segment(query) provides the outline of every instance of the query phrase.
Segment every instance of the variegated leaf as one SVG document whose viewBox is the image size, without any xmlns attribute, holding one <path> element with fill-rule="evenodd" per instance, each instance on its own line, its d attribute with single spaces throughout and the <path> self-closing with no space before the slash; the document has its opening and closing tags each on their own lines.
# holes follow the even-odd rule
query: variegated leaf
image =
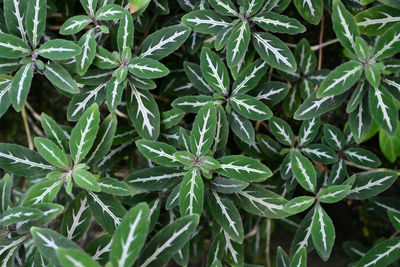
<svg viewBox="0 0 400 267">
<path fill-rule="evenodd" d="M 168 166 L 180 166 L 181 164 L 173 155 L 176 151 L 176 149 L 170 145 L 163 143 L 154 141 L 150 141 L 142 139 L 135 142 L 139 150 L 145 157 L 154 162 L 161 165 Z"/>
<path fill-rule="evenodd" d="M 80 39 L 78 43 L 81 48 L 81 52 L 80 54 L 76 56 L 76 70 L 80 76 L 85 74 L 89 67 L 92 63 L 96 55 L 96 43 L 95 39 L 94 30 L 89 30 L 88 32 L 83 35 Z"/>
<path fill-rule="evenodd" d="M 387 189 L 391 186 L 398 176 L 397 172 L 383 172 L 375 171 L 377 172 L 372 172 L 365 174 L 360 175 L 356 178 L 352 188 L 349 193 L 347 197 L 351 199 L 367 199 L 379 194 Z"/>
<path fill-rule="evenodd" d="M 213 144 L 216 128 L 216 109 L 213 103 L 208 103 L 200 109 L 194 121 L 192 128 L 190 139 L 190 145 L 191 151 L 197 156 L 195 157 L 200 157 L 204 155 L 209 151 Z"/>
<path fill-rule="evenodd" d="M 303 33 L 306 29 L 298 20 L 282 15 L 272 12 L 262 12 L 251 18 L 251 21 L 254 22 L 266 31 L 280 33 L 293 34 Z"/>
<path fill-rule="evenodd" d="M 340 0 L 335 0 L 337 1 L 333 1 L 332 12 L 332 16 L 333 30 L 335 31 L 336 35 L 343 46 L 351 52 L 355 54 L 355 37 L 360 35 L 357 25 L 354 19 L 352 14 L 344 7 Z"/>
<path fill-rule="evenodd" d="M 230 68 L 236 66 L 239 62 L 245 55 L 247 51 L 250 40 L 250 28 L 248 22 L 241 22 L 235 27 L 228 40 L 226 48 L 226 54 L 227 64 Z M 220 0 L 214 0 L 217 1 L 222 1 Z"/>
<path fill-rule="evenodd" d="M 230 86 L 230 80 L 229 75 L 227 69 L 225 65 L 219 56 L 208 48 L 203 48 L 201 52 L 200 61 L 200 65 L 202 73 L 204 78 L 213 89 L 220 94 L 225 96 L 228 95 Z"/>
<path fill-rule="evenodd" d="M 315 207 L 312 221 L 312 225 L 311 234 L 313 242 L 318 253 L 323 260 L 327 260 L 331 253 L 335 238 L 335 231 L 334 226 L 331 220 L 328 215 L 318 203 Z"/>
<path fill-rule="evenodd" d="M 290 153 L 291 170 L 299 183 L 305 190 L 315 193 L 317 188 L 316 189 L 317 183 L 316 178 L 316 172 L 312 163 L 298 151 L 293 149 Z"/>
<path fill-rule="evenodd" d="M 231 20 L 221 15 L 214 11 L 210 10 L 197 10 L 191 12 L 187 14 L 182 17 L 182 22 L 186 25 L 190 27 L 196 32 L 208 34 L 217 34 L 221 30 L 226 29 L 232 25 Z"/>
<path fill-rule="evenodd" d="M 92 22 L 92 19 L 87 16 L 83 15 L 77 15 L 79 16 L 74 16 L 70 18 L 61 26 L 60 30 L 60 34 L 65 35 L 71 35 L 79 32 L 89 24 Z"/>
<path fill-rule="evenodd" d="M 179 206 L 180 212 L 182 216 L 196 214 L 201 214 L 203 210 L 204 196 L 204 186 L 200 172 L 198 168 L 193 168 L 187 172 L 184 177 L 182 181 L 180 186 L 179 197 Z"/>
<path fill-rule="evenodd" d="M 36 48 L 42 36 L 45 29 L 46 23 L 46 8 L 47 0 L 33 0 L 29 1 L 27 10 L 26 11 L 26 18 L 25 22 L 26 26 L 26 32 L 28 37 L 31 44 L 34 49 Z M 19 1 L 22 2 L 24 1 Z"/>
<path fill-rule="evenodd" d="M 398 125 L 398 113 L 392 97 L 383 87 L 375 88 L 370 87 L 369 92 L 369 107 L 371 114 L 374 119 L 390 136 L 394 135 L 397 129 Z"/>
<path fill-rule="evenodd" d="M 27 64 L 21 67 L 15 75 L 11 84 L 10 93 L 11 102 L 13 106 L 16 111 L 21 111 L 25 103 L 27 97 L 30 90 L 31 84 L 33 77 L 33 67 L 31 63 L 27 63 Z"/>
<path fill-rule="evenodd" d="M 294 3 L 298 11 L 302 17 L 310 23 L 317 25 L 320 22 L 323 10 L 322 5 L 323 1 L 319 0 L 294 0 Z"/>
</svg>

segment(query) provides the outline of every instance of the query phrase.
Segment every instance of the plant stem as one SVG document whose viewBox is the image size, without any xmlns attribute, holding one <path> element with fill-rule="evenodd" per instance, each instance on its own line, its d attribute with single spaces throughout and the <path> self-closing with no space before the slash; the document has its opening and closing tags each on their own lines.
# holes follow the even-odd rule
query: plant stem
<svg viewBox="0 0 400 267">
<path fill-rule="evenodd" d="M 322 67 L 322 57 L 323 55 L 322 50 L 323 46 L 322 45 L 323 41 L 324 29 L 324 21 L 325 17 L 324 16 L 324 12 L 322 12 L 321 23 L 320 33 L 319 40 L 319 51 L 318 64 L 318 68 L 316 69 L 320 70 Z"/>
<path fill-rule="evenodd" d="M 28 146 L 30 150 L 34 150 L 32 149 L 34 148 L 31 136 L 31 134 L 28 122 L 27 115 L 26 111 L 25 106 L 24 106 L 21 111 L 21 113 L 25 129 L 27 138 Z"/>
<path fill-rule="evenodd" d="M 266 247 L 265 251 L 266 255 L 266 267 L 271 267 L 270 252 L 270 240 L 271 232 L 270 234 L 271 225 L 271 221 L 268 217 L 266 220 Z"/>
</svg>

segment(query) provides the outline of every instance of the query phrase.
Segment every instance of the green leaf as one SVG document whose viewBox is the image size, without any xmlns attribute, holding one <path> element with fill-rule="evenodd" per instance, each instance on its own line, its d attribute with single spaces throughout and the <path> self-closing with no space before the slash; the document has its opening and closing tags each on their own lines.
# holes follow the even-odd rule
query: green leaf
<svg viewBox="0 0 400 267">
<path fill-rule="evenodd" d="M 247 188 L 232 195 L 234 197 L 236 204 L 248 212 L 255 215 L 270 218 L 283 218 L 288 216 L 289 214 L 284 211 L 284 205 L 288 202 L 283 197 L 273 192 L 263 188 L 253 185 L 249 185 Z"/>
<path fill-rule="evenodd" d="M 190 147 L 192 152 L 198 157 L 205 155 L 210 149 L 212 147 L 215 135 L 216 125 L 216 111 L 215 107 L 213 103 L 208 103 L 200 109 L 194 121 L 190 138 Z"/>
<path fill-rule="evenodd" d="M 126 183 L 115 178 L 102 178 L 98 181 L 98 185 L 100 186 L 102 192 L 113 195 L 120 196 L 127 196 L 135 194 L 135 190 Z"/>
<path fill-rule="evenodd" d="M 1 178 L 0 183 L 0 214 L 1 214 L 7 210 L 10 204 L 11 190 L 12 182 L 9 174 L 6 174 Z"/>
<path fill-rule="evenodd" d="M 388 91 L 391 94 L 398 100 L 400 101 L 400 79 L 397 77 L 389 77 L 383 79 L 382 82 L 384 86 Z M 395 66 L 395 65 L 396 64 L 392 65 Z"/>
<path fill-rule="evenodd" d="M 121 103 L 122 96 L 124 89 L 124 83 L 121 83 L 114 77 L 110 79 L 110 80 L 107 84 L 106 91 L 107 89 L 106 95 L 107 93 L 106 100 L 107 106 L 110 111 L 114 111 L 116 109 L 117 105 Z"/>
<path fill-rule="evenodd" d="M 387 134 L 384 130 L 380 130 L 379 133 L 379 143 L 380 149 L 383 154 L 386 158 L 386 159 L 392 163 L 394 163 L 399 155 L 400 153 L 400 127 L 398 127 L 395 136 L 392 137 Z"/>
<path fill-rule="evenodd" d="M 182 22 L 186 25 L 192 28 L 195 32 L 207 34 L 217 34 L 219 31 L 228 29 L 232 24 L 230 19 L 226 17 L 222 16 L 216 12 L 211 10 L 197 10 L 188 13 L 182 17 Z"/>
<path fill-rule="evenodd" d="M 76 168 L 73 172 L 72 174 L 75 184 L 79 187 L 89 190 L 97 192 L 101 191 L 101 189 L 96 179 L 93 174 L 88 171 L 85 170 L 80 168 Z"/>
<path fill-rule="evenodd" d="M 112 234 L 121 222 L 122 218 L 126 214 L 126 210 L 118 200 L 108 194 L 100 193 L 96 193 L 89 191 L 87 191 L 88 200 L 91 211 L 97 223 L 105 230 L 109 233 Z"/>
<path fill-rule="evenodd" d="M 45 69 L 43 72 L 46 77 L 57 89 L 67 93 L 70 94 L 76 94 L 80 92 L 80 91 L 76 82 L 70 75 L 68 71 L 65 69 L 59 64 L 54 62 L 50 62 L 50 63 L 45 65 Z"/>
<path fill-rule="evenodd" d="M 21 146 L 13 144 L 0 143 L 0 167 L 6 171 L 17 175 L 24 176 L 38 176 L 45 175 L 54 169 L 54 167 L 48 164 L 38 153 Z"/>
<path fill-rule="evenodd" d="M 298 142 L 300 146 L 306 146 L 312 142 L 316 137 L 318 133 L 320 124 L 320 117 L 316 117 L 311 119 L 303 121 L 301 125 L 298 138 Z"/>
<path fill-rule="evenodd" d="M 352 15 L 349 11 L 345 9 L 344 5 L 342 4 L 340 0 L 335 0 L 337 1 L 333 1 L 332 12 L 332 18 L 333 28 L 342 46 L 349 50 L 350 52 L 355 53 L 355 37 L 360 35 L 357 25 Z"/>
<path fill-rule="evenodd" d="M 334 125 L 326 124 L 325 123 L 323 130 L 325 139 L 330 147 L 331 147 L 337 151 L 339 151 L 344 147 L 345 143 L 345 137 L 341 130 L 335 126 Z"/>
<path fill-rule="evenodd" d="M 259 26 L 266 31 L 278 33 L 295 34 L 305 32 L 306 28 L 297 20 L 289 17 L 272 12 L 262 12 L 251 18 L 251 21 L 256 23 Z"/>
<path fill-rule="evenodd" d="M 249 65 L 240 72 L 237 77 L 232 87 L 232 95 L 241 94 L 239 93 L 243 94 L 251 90 L 255 87 L 256 87 L 260 80 L 263 76 L 267 70 L 267 66 L 266 62 L 261 59 L 258 59 Z"/>
<path fill-rule="evenodd" d="M 60 34 L 65 35 L 70 35 L 75 34 L 79 32 L 89 24 L 92 22 L 92 19 L 87 16 L 83 15 L 77 15 L 79 16 L 74 16 L 70 18 L 61 26 L 60 30 Z"/>
<path fill-rule="evenodd" d="M 61 148 L 65 151 L 68 150 L 68 140 L 60 126 L 54 121 L 51 117 L 44 113 L 42 113 L 40 117 L 41 124 L 44 131 L 47 137 L 54 142 Z"/>
<path fill-rule="evenodd" d="M 181 163 L 173 156 L 176 151 L 176 149 L 170 145 L 164 143 L 153 141 L 145 140 L 144 139 L 136 141 L 136 145 L 141 153 L 147 158 L 152 161 L 158 164 L 163 165 L 168 167 L 181 166 Z"/>
<path fill-rule="evenodd" d="M 151 58 L 157 60 L 159 60 L 169 55 L 180 47 L 186 40 L 189 36 L 191 30 L 189 27 L 182 25 L 176 25 L 174 26 L 164 27 L 161 29 L 154 32 L 146 37 L 141 46 L 141 53 L 139 57 L 144 58 Z"/>
<path fill-rule="evenodd" d="M 72 58 L 80 54 L 81 52 L 81 47 L 73 42 L 62 39 L 54 39 L 48 41 L 42 45 L 41 46 L 37 51 L 40 56 L 53 60 L 64 60 Z M 37 1 L 39 0 L 34 0 Z"/>
<path fill-rule="evenodd" d="M 399 29 L 400 23 L 397 23 L 390 28 L 382 34 L 381 38 L 377 41 L 374 52 L 374 58 L 379 60 L 385 58 L 390 57 L 394 55 L 400 51 L 400 31 Z"/>
<path fill-rule="evenodd" d="M 82 251 L 80 247 L 75 243 L 53 230 L 43 228 L 31 227 L 31 232 L 35 246 L 42 256 L 45 257 L 48 262 L 55 266 L 64 266 L 60 262 L 57 257 L 56 251 L 60 248 L 73 249 L 77 250 Z"/>
<path fill-rule="evenodd" d="M 133 45 L 134 35 L 134 26 L 133 22 L 132 17 L 128 12 L 124 12 L 124 13 L 120 21 L 120 23 L 118 29 L 117 41 L 118 45 L 118 50 L 121 52 L 125 50 L 127 48 L 131 49 Z"/>
<path fill-rule="evenodd" d="M 118 5 L 113 4 L 109 4 L 99 8 L 96 13 L 95 18 L 97 20 L 104 21 L 120 19 L 125 13 L 125 9 L 122 7 Z"/>
<path fill-rule="evenodd" d="M 4 226 L 8 226 L 15 223 L 34 220 L 43 216 L 44 215 L 42 211 L 36 208 L 26 207 L 13 207 L 4 212 L 0 215 L 0 223 Z"/>
<path fill-rule="evenodd" d="M 217 12 L 224 16 L 238 16 L 238 12 L 237 12 L 235 7 L 231 0 L 210 0 L 209 3 Z"/>
<path fill-rule="evenodd" d="M 396 211 L 389 210 L 387 211 L 388 215 L 388 216 L 393 226 L 396 230 L 397 231 L 399 231 L 400 229 L 400 213 Z"/>
<path fill-rule="evenodd" d="M 345 150 L 344 153 L 346 155 L 347 159 L 353 162 L 358 165 L 370 167 L 375 167 L 380 165 L 381 163 L 378 157 L 373 153 L 365 149 L 356 147 L 352 147 Z"/>
<path fill-rule="evenodd" d="M 327 112 L 336 108 L 345 101 L 347 97 L 347 93 L 344 93 L 337 96 L 332 96 L 321 98 L 316 98 L 317 91 L 314 91 L 300 106 L 296 111 L 294 115 L 294 119 L 298 120 L 302 120 L 309 119 L 319 116 Z"/>
<path fill-rule="evenodd" d="M 129 87 L 128 85 L 127 100 L 128 114 L 133 125 L 141 137 L 151 140 L 154 140 L 158 138 L 160 131 L 160 117 L 158 107 L 152 95 L 147 91 L 143 90 L 139 90 L 133 85 L 131 83 Z"/>
<path fill-rule="evenodd" d="M 390 239 L 379 242 L 363 256 L 360 260 L 356 265 L 356 267 L 369 266 L 387 266 L 397 261 L 400 256 L 400 240 L 399 236 L 394 238 Z"/>
<path fill-rule="evenodd" d="M 177 109 L 172 109 L 161 113 L 161 127 L 166 130 L 176 125 L 182 120 L 185 115 L 186 114 L 182 111 Z"/>
<path fill-rule="evenodd" d="M 290 263 L 290 259 L 288 255 L 285 252 L 279 245 L 277 249 L 276 262 L 276 267 L 289 267 Z"/>
<path fill-rule="evenodd" d="M 13 106 L 16 111 L 21 111 L 25 103 L 28 94 L 30 90 L 31 84 L 33 77 L 33 67 L 31 63 L 27 63 L 27 64 L 21 67 L 15 75 L 11 84 L 10 93 L 11 101 Z"/>
<path fill-rule="evenodd" d="M 346 175 L 347 170 L 343 159 L 340 159 L 339 161 L 332 166 L 331 173 L 328 179 L 328 184 L 331 185 L 339 184 L 343 179 Z"/>
<path fill-rule="evenodd" d="M 106 87 L 107 83 L 106 81 L 100 84 L 95 87 L 91 86 L 82 90 L 79 94 L 74 95 L 68 106 L 67 111 L 67 118 L 71 121 L 75 121 L 79 119 L 82 115 L 92 104 L 96 103 L 101 106 L 106 97 Z"/>
<path fill-rule="evenodd" d="M 323 144 L 311 144 L 306 147 L 301 149 L 301 152 L 311 159 L 312 160 L 319 162 L 323 164 L 331 164 L 337 162 L 338 158 L 336 153 L 331 149 L 327 146 Z"/>
<path fill-rule="evenodd" d="M 316 177 L 316 172 L 314 166 L 306 157 L 302 156 L 300 152 L 296 150 L 292 149 L 290 153 L 291 170 L 299 183 L 305 190 L 315 193 L 316 191 L 316 184 L 317 186 Z"/>
<path fill-rule="evenodd" d="M 53 165 L 64 169 L 68 169 L 69 165 L 69 161 L 68 160 L 67 155 L 65 155 L 61 148 L 56 145 L 55 143 L 48 139 L 39 137 L 35 137 L 34 140 L 35 146 L 41 156 L 47 161 Z"/>
<path fill-rule="evenodd" d="M 253 45 L 256 50 L 262 59 L 266 61 L 270 65 L 276 69 L 291 72 L 295 72 L 297 67 L 294 57 L 292 53 L 285 43 L 284 43 L 279 39 L 271 34 L 265 32 L 261 33 L 253 33 Z"/>
<path fill-rule="evenodd" d="M 349 123 L 351 131 L 356 142 L 359 143 L 363 142 L 364 140 L 367 136 L 369 134 L 372 122 L 371 116 L 368 103 L 368 99 L 366 96 L 359 104 L 357 108 L 352 112 L 350 113 L 349 118 Z"/>
<path fill-rule="evenodd" d="M 204 78 L 213 89 L 217 92 L 223 95 L 228 95 L 230 86 L 230 80 L 229 75 L 227 69 L 225 65 L 219 56 L 208 48 L 203 48 L 201 52 L 200 59 L 200 65 L 202 74 Z"/>
<path fill-rule="evenodd" d="M 319 23 L 321 19 L 323 10 L 322 5 L 322 1 L 316 0 L 294 0 L 294 3 L 299 13 L 304 19 L 310 23 L 315 25 L 319 24 Z"/>
<path fill-rule="evenodd" d="M 101 125 L 100 125 L 98 133 L 91 149 L 89 153 L 90 157 L 87 157 L 86 162 L 87 164 L 92 165 L 100 161 L 109 151 L 111 147 L 115 134 L 117 126 L 117 119 L 115 113 L 112 113 L 106 117 Z"/>
<path fill-rule="evenodd" d="M 149 212 L 149 208 L 146 203 L 142 202 L 130 209 L 125 215 L 117 229 L 115 231 L 111 247 L 110 258 L 113 265 L 118 267 L 131 266 L 135 261 L 138 256 L 141 249 L 144 246 L 148 230 Z"/>
<path fill-rule="evenodd" d="M 272 133 L 279 142 L 285 145 L 291 146 L 294 140 L 294 135 L 292 130 L 289 124 L 283 120 L 277 117 L 274 117 L 269 120 L 269 126 Z"/>
<path fill-rule="evenodd" d="M 80 0 L 80 2 L 86 12 L 89 16 L 94 17 L 98 2 L 98 0 Z"/>
<path fill-rule="evenodd" d="M 85 111 L 71 132 L 70 143 L 70 151 L 73 158 L 75 164 L 79 163 L 88 153 L 92 146 L 95 140 L 99 127 L 100 115 L 99 110 L 97 104 L 93 104 L 92 106 Z"/>
<path fill-rule="evenodd" d="M 364 95 L 368 92 L 369 85 L 367 82 L 363 81 L 362 81 L 358 83 L 356 88 L 353 93 L 348 103 L 347 102 L 346 112 L 349 113 L 353 112 L 357 107 L 359 103 L 361 103 L 363 100 Z"/>
<path fill-rule="evenodd" d="M 162 77 L 168 75 L 169 72 L 168 68 L 161 63 L 155 60 L 148 58 L 139 58 L 137 57 L 133 59 L 130 62 L 128 66 L 129 72 L 136 76 L 140 78 L 149 79 L 153 79 Z"/>
<path fill-rule="evenodd" d="M 209 93 L 214 93 L 213 89 L 207 84 L 207 82 L 203 79 L 201 71 L 200 66 L 196 64 L 188 62 L 184 62 L 183 64 L 185 73 L 194 87 L 204 93 L 211 94 Z"/>
<path fill-rule="evenodd" d="M 321 190 L 318 194 L 318 198 L 320 202 L 325 203 L 335 203 L 343 199 L 348 193 L 352 186 L 348 185 L 334 185 L 325 188 Z"/>
<path fill-rule="evenodd" d="M 243 4 L 244 10 L 245 8 L 245 13 L 249 16 L 253 15 L 259 11 L 262 7 L 264 3 L 264 1 L 250 0 L 244 0 Z"/>
<path fill-rule="evenodd" d="M 22 1 L 6 0 L 3 1 L 4 7 L 4 15 L 5 23 L 7 26 L 9 32 L 14 35 L 22 38 L 25 43 L 28 43 L 26 37 L 26 31 L 24 22 L 26 14 L 27 6 L 27 1 Z M 4 24 L 4 22 L 1 23 Z"/>
<path fill-rule="evenodd" d="M 320 98 L 329 96 L 338 95 L 346 91 L 357 82 L 360 77 L 362 73 L 362 64 L 358 62 L 354 61 L 349 61 L 339 66 L 332 71 L 321 84 L 317 92 L 317 97 Z"/>
<path fill-rule="evenodd" d="M 75 249 L 58 248 L 56 251 L 57 256 L 62 266 L 66 267 L 73 266 L 83 266 L 100 267 L 100 264 L 91 257 L 86 253 L 81 250 Z"/>
<path fill-rule="evenodd" d="M 179 203 L 180 213 L 182 216 L 196 214 L 201 214 L 203 210 L 204 196 L 204 186 L 200 172 L 198 168 L 193 168 L 186 173 L 181 183 L 179 194 Z"/>
<path fill-rule="evenodd" d="M 26 33 L 33 48 L 36 48 L 42 36 L 45 29 L 46 23 L 46 8 L 47 0 L 32 0 L 34 1 L 29 1 L 27 10 L 26 11 L 26 18 L 30 18 L 25 20 L 26 28 Z"/>
<path fill-rule="evenodd" d="M 92 215 L 89 208 L 88 199 L 86 193 L 82 190 L 71 202 L 66 210 L 62 220 L 61 230 L 60 232 L 70 240 L 74 241 L 78 241 L 85 233 L 90 225 L 91 221 Z"/>
<path fill-rule="evenodd" d="M 89 67 L 92 63 L 96 55 L 96 46 L 97 46 L 94 34 L 94 30 L 89 30 L 88 32 L 83 35 L 80 39 L 78 43 L 81 48 L 81 53 L 79 54 L 75 57 L 76 61 L 76 70 L 80 76 L 85 74 Z"/>
<path fill-rule="evenodd" d="M 222 103 L 220 100 L 211 96 L 199 95 L 195 95 L 193 96 L 186 96 L 180 97 L 174 100 L 171 104 L 172 107 L 183 111 L 189 113 L 197 113 L 200 109 L 202 107 L 211 101 L 216 105 Z"/>
<path fill-rule="evenodd" d="M 52 202 L 56 197 L 60 189 L 64 182 L 60 180 L 45 180 L 36 184 L 35 184 L 28 189 L 24 194 L 21 199 L 20 204 L 22 206 L 33 206 L 40 203 Z"/>
<path fill-rule="evenodd" d="M 391 172 L 378 171 L 360 175 L 356 178 L 352 188 L 349 192 L 347 197 L 351 199 L 367 199 L 379 194 L 387 189 L 391 186 L 398 176 L 397 172 Z"/>
<path fill-rule="evenodd" d="M 143 267 L 152 266 L 160 266 L 167 263 L 169 259 L 183 247 L 189 239 L 191 235 L 195 230 L 197 226 L 199 219 L 199 215 L 189 215 L 178 219 L 171 223 L 166 226 L 156 233 L 150 241 L 149 241 L 144 249 L 141 253 L 141 255 L 138 261 L 139 266 Z"/>
<path fill-rule="evenodd" d="M 249 22 L 245 21 L 238 24 L 233 31 L 230 36 L 227 43 L 226 50 L 226 54 L 227 64 L 230 68 L 236 66 L 239 62 L 245 55 L 247 51 L 250 40 L 250 28 L 248 23 Z M 216 1 L 222 1 L 220 0 L 213 0 Z"/>
<path fill-rule="evenodd" d="M 393 97 L 382 87 L 378 88 L 374 88 L 370 87 L 369 92 L 369 106 L 372 116 L 382 129 L 386 131 L 390 136 L 394 136 L 397 130 L 398 122 L 398 112 L 396 107 L 393 101 Z"/>
<path fill-rule="evenodd" d="M 255 120 L 267 120 L 271 118 L 273 114 L 271 110 L 264 104 L 260 101 L 253 97 L 245 94 L 237 94 L 230 98 L 230 102 L 234 110 L 239 114 L 244 117 L 248 119 Z"/>
<path fill-rule="evenodd" d="M 306 210 L 315 202 L 315 198 L 310 196 L 301 196 L 292 199 L 284 205 L 284 211 L 285 211 L 290 214 L 296 214 L 302 212 Z"/>
<path fill-rule="evenodd" d="M 239 243 L 243 243 L 243 227 L 241 218 L 239 212 L 233 202 L 228 198 L 222 195 L 217 194 L 215 191 L 212 191 L 212 195 L 211 193 L 208 200 L 210 212 L 213 217 L 222 228 L 230 237 L 232 239 Z"/>
<path fill-rule="evenodd" d="M 174 168 L 170 168 L 160 166 L 154 167 L 134 172 L 124 181 L 131 185 L 135 188 L 143 189 L 151 191 L 162 190 L 169 188 L 171 188 L 176 185 L 187 172 L 187 171 L 178 170 Z"/>
<path fill-rule="evenodd" d="M 248 182 L 259 181 L 263 181 L 270 177 L 272 173 L 269 168 L 255 159 L 248 157 L 240 155 L 234 156 L 226 156 L 217 160 L 220 162 L 220 168 L 216 170 L 220 175 L 230 178 Z"/>
<path fill-rule="evenodd" d="M 119 66 L 120 64 L 117 60 L 113 55 L 112 53 L 100 46 L 97 46 L 97 48 L 95 58 L 93 61 L 93 65 L 94 65 L 102 69 L 113 69 Z"/>
<path fill-rule="evenodd" d="M 254 128 L 250 121 L 233 111 L 228 115 L 229 123 L 231 129 L 236 136 L 244 142 L 248 144 L 250 144 L 254 143 L 255 137 Z"/>
<path fill-rule="evenodd" d="M 271 107 L 276 105 L 277 104 L 283 99 L 285 98 L 289 91 L 289 88 L 287 84 L 280 82 L 267 82 L 269 83 L 265 83 L 258 87 L 257 93 L 258 93 L 256 97 L 257 99 L 262 101 L 266 104 Z"/>
<path fill-rule="evenodd" d="M 334 226 L 331 220 L 328 215 L 318 203 L 315 208 L 313 217 L 312 222 L 311 236 L 316 249 L 321 258 L 325 261 L 329 258 L 334 244 L 335 236 L 335 231 Z"/>
<path fill-rule="evenodd" d="M 372 87 L 377 87 L 380 85 L 381 81 L 381 73 L 378 66 L 376 64 L 372 64 L 367 66 L 364 71 L 365 71 L 365 75 L 368 81 Z"/>
<path fill-rule="evenodd" d="M 212 189 L 219 193 L 230 194 L 235 193 L 241 191 L 249 185 L 249 183 L 238 180 L 231 179 L 220 177 L 216 177 L 212 179 Z"/>
<path fill-rule="evenodd" d="M 384 33 L 392 26 L 397 22 L 400 21 L 400 12 L 398 9 L 392 8 L 388 6 L 382 5 L 377 5 L 370 8 L 357 13 L 355 16 L 356 21 L 360 31 L 362 34 L 373 35 L 380 35 Z"/>
</svg>

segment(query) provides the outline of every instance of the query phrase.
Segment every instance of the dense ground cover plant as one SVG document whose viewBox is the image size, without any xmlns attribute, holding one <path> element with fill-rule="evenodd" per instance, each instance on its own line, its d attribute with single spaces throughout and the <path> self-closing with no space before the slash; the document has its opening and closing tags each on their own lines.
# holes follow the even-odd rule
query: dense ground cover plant
<svg viewBox="0 0 400 267">
<path fill-rule="evenodd" d="M 400 257 L 400 205 L 397 182 L 399 174 L 400 132 L 398 113 L 400 106 L 400 3 L 393 0 L 151 0 L 91 0 L 69 1 L 39 0 L 3 0 L 0 15 L 0 216 L 0 261 L 2 266 L 292 266 L 396 266 Z"/>
</svg>

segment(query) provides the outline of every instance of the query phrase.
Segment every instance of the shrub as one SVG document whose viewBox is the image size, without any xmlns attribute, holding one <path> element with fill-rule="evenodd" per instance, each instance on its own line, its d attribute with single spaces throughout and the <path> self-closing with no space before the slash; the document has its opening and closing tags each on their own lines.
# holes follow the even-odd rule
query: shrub
<svg viewBox="0 0 400 267">
<path fill-rule="evenodd" d="M 385 266 L 397 262 L 400 255 L 400 203 L 397 197 L 396 180 L 399 174 L 400 132 L 398 113 L 400 97 L 400 60 L 396 58 L 400 43 L 400 3 L 392 0 L 293 0 L 153 0 L 90 0 L 70 1 L 40 0 L 4 0 L 0 16 L 0 114 L 1 118 L 0 169 L 2 178 L 0 182 L 0 257 L 2 266 L 164 266 L 308 266 L 322 266 L 321 259 L 337 266 Z"/>
</svg>

